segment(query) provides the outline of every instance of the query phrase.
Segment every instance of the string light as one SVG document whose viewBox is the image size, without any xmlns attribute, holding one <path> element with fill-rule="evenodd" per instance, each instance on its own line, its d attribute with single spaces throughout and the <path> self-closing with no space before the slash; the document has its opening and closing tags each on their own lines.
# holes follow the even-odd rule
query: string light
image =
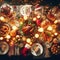
<svg viewBox="0 0 60 60">
<path fill-rule="evenodd" d="M 5 40 L 8 42 L 9 42 L 9 39 Z"/>
<path fill-rule="evenodd" d="M 51 31 L 53 29 L 52 26 L 48 26 L 47 30 Z"/>
<path fill-rule="evenodd" d="M 39 36 L 39 34 L 35 34 L 35 38 L 38 38 Z"/>
<path fill-rule="evenodd" d="M 33 21 L 36 21 L 36 17 L 35 18 L 34 16 Z"/>
<path fill-rule="evenodd" d="M 15 26 L 12 26 L 13 31 L 14 30 L 15 30 L 19 29 Z"/>
<path fill-rule="evenodd" d="M 1 21 L 5 21 L 5 19 L 2 15 L 0 18 Z"/>
<path fill-rule="evenodd" d="M 22 40 L 25 41 L 26 39 L 25 35 L 24 37 L 23 35 Z"/>
<path fill-rule="evenodd" d="M 9 35 L 7 35 L 6 38 L 9 39 L 12 37 Z"/>
<path fill-rule="evenodd" d="M 54 33 L 54 35 L 58 35 L 58 33 Z"/>
<path fill-rule="evenodd" d="M 38 28 L 38 32 L 43 32 L 45 30 L 42 28 Z"/>
<path fill-rule="evenodd" d="M 32 42 L 31 41 L 30 37 L 29 39 L 28 37 L 26 41 L 28 42 L 26 43 L 28 43 Z"/>
<path fill-rule="evenodd" d="M 0 40 L 3 40 L 3 37 L 0 37 Z"/>
<path fill-rule="evenodd" d="M 38 15 L 37 18 L 40 18 L 40 15 Z"/>
<path fill-rule="evenodd" d="M 23 24 L 22 20 L 20 23 L 21 24 Z"/>
<path fill-rule="evenodd" d="M 10 43 L 10 47 L 11 46 L 14 44 L 12 40 Z"/>
<path fill-rule="evenodd" d="M 24 20 L 27 20 L 29 18 L 26 16 L 24 16 Z"/>
<path fill-rule="evenodd" d="M 16 38 L 19 38 L 21 36 L 17 35 L 16 34 Z"/>
<path fill-rule="evenodd" d="M 32 42 L 30 42 L 30 45 L 32 45 Z"/>
<path fill-rule="evenodd" d="M 54 22 L 55 24 L 58 23 L 58 20 L 55 20 Z"/>
</svg>

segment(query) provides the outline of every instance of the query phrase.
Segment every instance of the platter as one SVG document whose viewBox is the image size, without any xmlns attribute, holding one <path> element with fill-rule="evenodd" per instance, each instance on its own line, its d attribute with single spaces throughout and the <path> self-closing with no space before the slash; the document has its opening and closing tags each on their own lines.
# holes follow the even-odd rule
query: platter
<svg viewBox="0 0 60 60">
<path fill-rule="evenodd" d="M 33 44 L 31 48 L 31 52 L 34 56 L 38 56 L 42 54 L 43 52 L 43 46 L 41 44 L 37 43 L 36 43 L 34 44 Z"/>
<path fill-rule="evenodd" d="M 7 53 L 9 49 L 9 45 L 5 42 L 1 42 L 0 45 L 0 55 L 2 55 L 7 54 Z"/>
</svg>

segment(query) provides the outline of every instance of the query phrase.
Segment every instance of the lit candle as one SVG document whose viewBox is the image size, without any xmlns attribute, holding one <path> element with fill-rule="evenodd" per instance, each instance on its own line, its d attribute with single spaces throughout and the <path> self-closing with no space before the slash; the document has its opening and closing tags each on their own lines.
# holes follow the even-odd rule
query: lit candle
<svg viewBox="0 0 60 60">
<path fill-rule="evenodd" d="M 33 21 L 36 21 L 36 17 L 35 18 L 34 16 Z"/>
<path fill-rule="evenodd" d="M 43 32 L 45 30 L 42 28 L 38 28 L 38 32 Z"/>
<path fill-rule="evenodd" d="M 0 40 L 3 40 L 3 37 L 0 37 Z"/>
<path fill-rule="evenodd" d="M 35 34 L 35 38 L 38 38 L 39 36 L 39 34 Z"/>
<path fill-rule="evenodd" d="M 58 35 L 59 34 L 55 32 L 54 35 Z"/>
<path fill-rule="evenodd" d="M 51 31 L 53 29 L 52 26 L 48 26 L 47 30 Z"/>
<path fill-rule="evenodd" d="M 0 18 L 1 21 L 5 21 L 4 17 L 2 15 Z"/>
<path fill-rule="evenodd" d="M 13 31 L 14 30 L 15 30 L 19 29 L 15 26 L 12 26 Z"/>
<path fill-rule="evenodd" d="M 40 15 L 37 15 L 37 18 L 40 18 Z"/>
<path fill-rule="evenodd" d="M 28 42 L 26 43 L 28 43 L 32 42 L 31 41 L 30 37 L 29 39 L 28 37 L 26 41 Z"/>
<path fill-rule="evenodd" d="M 24 20 L 27 20 L 29 18 L 26 16 L 24 16 Z"/>
<path fill-rule="evenodd" d="M 6 38 L 9 39 L 12 37 L 9 35 L 7 35 Z"/>
</svg>

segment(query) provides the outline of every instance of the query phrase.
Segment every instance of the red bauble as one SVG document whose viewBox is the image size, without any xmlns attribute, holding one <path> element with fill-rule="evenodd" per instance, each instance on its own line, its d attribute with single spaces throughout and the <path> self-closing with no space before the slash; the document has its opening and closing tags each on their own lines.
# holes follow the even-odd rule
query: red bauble
<svg viewBox="0 0 60 60">
<path fill-rule="evenodd" d="M 38 26 L 40 26 L 41 22 L 41 20 L 40 19 L 36 20 L 37 27 Z"/>
</svg>

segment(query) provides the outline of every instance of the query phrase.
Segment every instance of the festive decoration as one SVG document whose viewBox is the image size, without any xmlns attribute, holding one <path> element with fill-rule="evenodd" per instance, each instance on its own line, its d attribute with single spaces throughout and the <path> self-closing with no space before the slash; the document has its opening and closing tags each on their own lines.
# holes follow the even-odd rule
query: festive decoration
<svg viewBox="0 0 60 60">
<path fill-rule="evenodd" d="M 21 55 L 27 56 L 29 53 L 30 51 L 32 55 L 35 56 L 39 56 L 44 55 L 44 57 L 47 57 L 51 55 L 47 55 L 51 53 L 54 54 L 58 54 L 60 50 L 60 44 L 59 46 L 60 42 L 60 11 L 59 7 L 42 6 L 39 6 L 41 5 L 35 3 L 34 5 L 27 5 L 29 4 L 18 6 L 11 6 L 7 4 L 3 4 L 1 7 L 0 14 L 0 41 L 4 42 L 3 41 L 8 43 L 8 44 L 11 49 L 8 54 L 9 56 L 12 55 L 18 55 L 23 54 Z M 44 52 L 44 48 L 46 51 L 46 48 L 48 52 L 47 54 L 45 50 Z M 50 52 L 49 50 L 50 48 Z M 32 51 L 33 49 L 33 53 Z M 35 44 L 36 43 L 38 44 Z"/>
<path fill-rule="evenodd" d="M 55 44 L 51 47 L 51 51 L 54 55 L 55 54 L 59 53 L 59 49 L 60 49 L 58 45 L 56 44 Z"/>
<path fill-rule="evenodd" d="M 40 20 L 36 20 L 37 27 L 38 26 L 40 26 L 41 21 Z"/>
<path fill-rule="evenodd" d="M 30 47 L 29 43 L 28 45 L 27 43 L 22 51 L 22 53 L 25 57 L 27 55 L 27 51 L 28 51 Z"/>
<path fill-rule="evenodd" d="M 35 7 L 35 11 L 42 9 L 41 8 L 38 3 Z"/>
</svg>

